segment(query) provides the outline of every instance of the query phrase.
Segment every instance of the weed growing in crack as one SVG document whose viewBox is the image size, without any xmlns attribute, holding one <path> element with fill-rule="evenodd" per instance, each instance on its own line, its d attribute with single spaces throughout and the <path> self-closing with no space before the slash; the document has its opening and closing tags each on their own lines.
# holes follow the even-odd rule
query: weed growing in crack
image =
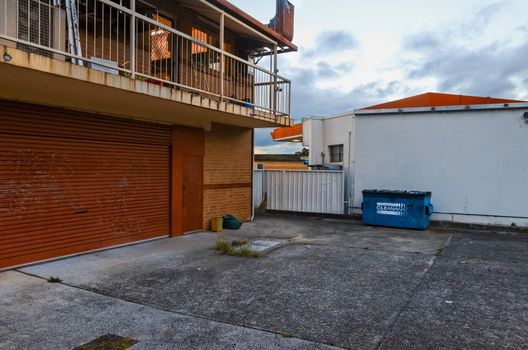
<svg viewBox="0 0 528 350">
<path fill-rule="evenodd" d="M 262 255 L 258 252 L 249 248 L 245 247 L 238 248 L 234 248 L 233 245 L 227 242 L 223 238 L 219 238 L 216 242 L 216 250 L 220 253 L 225 255 L 241 257 L 257 258 Z"/>
<path fill-rule="evenodd" d="M 441 257 L 443 255 L 444 247 L 442 247 L 438 249 L 434 255 L 438 257 Z"/>
</svg>

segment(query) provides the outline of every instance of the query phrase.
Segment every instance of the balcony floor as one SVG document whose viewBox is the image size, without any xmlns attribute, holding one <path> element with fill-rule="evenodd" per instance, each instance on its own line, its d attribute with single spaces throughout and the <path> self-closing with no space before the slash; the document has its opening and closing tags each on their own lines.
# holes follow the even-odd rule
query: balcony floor
<svg viewBox="0 0 528 350">
<path fill-rule="evenodd" d="M 39 55 L 0 45 L 0 51 L 8 53 L 12 59 L 8 62 L 0 62 L 0 98 L 109 115 L 210 129 L 211 123 L 217 123 L 252 128 L 261 128 L 291 125 L 293 121 L 289 117 L 279 116 L 245 107 L 238 104 L 218 101 L 211 97 L 159 85 L 72 64 L 68 62 Z"/>
</svg>

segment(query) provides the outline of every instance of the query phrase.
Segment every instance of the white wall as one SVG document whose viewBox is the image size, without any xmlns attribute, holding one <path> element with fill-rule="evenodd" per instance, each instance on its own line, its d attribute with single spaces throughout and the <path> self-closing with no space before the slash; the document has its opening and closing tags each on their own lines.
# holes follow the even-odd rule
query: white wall
<svg viewBox="0 0 528 350">
<path fill-rule="evenodd" d="M 354 153 L 354 117 L 353 113 L 348 113 L 340 115 L 328 117 L 320 119 L 305 119 L 303 122 L 303 145 L 310 149 L 309 165 L 319 165 L 323 164 L 323 158 L 321 153 L 324 153 L 324 165 L 341 165 L 345 174 L 345 200 L 353 200 Z M 343 144 L 343 162 L 335 163 L 330 163 L 330 157 L 329 146 Z"/>
<path fill-rule="evenodd" d="M 389 114 L 383 115 L 356 115 L 356 165 L 354 207 L 360 207 L 363 189 L 390 189 L 431 191 L 435 214 L 431 219 L 496 224 L 507 224 L 528 225 L 528 125 L 522 116 L 528 109 L 494 110 Z"/>
</svg>

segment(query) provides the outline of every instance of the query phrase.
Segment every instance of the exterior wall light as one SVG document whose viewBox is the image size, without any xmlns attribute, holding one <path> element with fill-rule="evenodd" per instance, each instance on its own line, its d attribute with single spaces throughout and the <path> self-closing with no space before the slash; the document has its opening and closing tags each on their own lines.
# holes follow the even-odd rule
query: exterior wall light
<svg viewBox="0 0 528 350">
<path fill-rule="evenodd" d="M 5 62 L 9 63 L 12 59 L 12 57 L 13 56 L 9 55 L 6 51 L 3 56 L 3 58 L 4 62 Z"/>
</svg>

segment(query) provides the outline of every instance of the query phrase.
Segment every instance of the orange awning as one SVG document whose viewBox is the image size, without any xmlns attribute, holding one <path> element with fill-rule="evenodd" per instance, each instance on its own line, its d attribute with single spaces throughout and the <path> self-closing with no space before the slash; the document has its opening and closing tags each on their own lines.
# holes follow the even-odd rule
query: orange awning
<svg viewBox="0 0 528 350">
<path fill-rule="evenodd" d="M 290 127 L 284 127 L 275 129 L 270 133 L 274 141 L 289 142 L 302 142 L 303 138 L 303 125 L 301 122 Z"/>
</svg>

